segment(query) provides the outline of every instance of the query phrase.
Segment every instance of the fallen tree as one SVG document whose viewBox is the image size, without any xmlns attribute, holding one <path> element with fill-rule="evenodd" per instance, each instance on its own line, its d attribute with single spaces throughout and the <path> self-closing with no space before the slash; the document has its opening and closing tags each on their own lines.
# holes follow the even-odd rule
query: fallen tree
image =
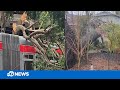
<svg viewBox="0 0 120 90">
<path fill-rule="evenodd" d="M 63 66 L 64 58 L 64 47 L 62 47 L 64 42 L 63 31 L 65 26 L 61 25 L 61 20 L 63 23 L 64 17 L 64 13 L 62 12 L 55 12 L 41 11 L 43 12 L 33 11 L 35 12 L 30 11 L 22 14 L 21 19 L 22 23 L 21 24 L 17 23 L 18 25 L 15 24 L 12 26 L 16 28 L 13 28 L 13 33 L 17 35 L 22 36 L 27 40 L 28 40 L 32 43 L 35 48 L 37 53 L 36 55 L 36 59 L 34 63 L 33 64 L 34 67 L 34 64 L 37 70 L 50 69 L 54 68 L 55 69 L 62 69 L 64 65 Z M 62 51 L 62 55 L 60 55 L 61 53 L 61 49 Z M 57 48 L 53 47 L 56 46 L 57 46 Z M 27 15 L 28 13 L 28 17 Z M 60 66 L 62 67 L 59 67 Z"/>
<path fill-rule="evenodd" d="M 19 32 L 21 30 L 23 34 L 23 37 L 27 40 L 28 40 L 32 43 L 35 48 L 37 53 L 43 56 L 43 61 L 44 59 L 46 63 L 47 61 L 47 63 L 52 65 L 52 64 L 49 60 L 47 56 L 46 49 L 47 47 L 48 49 L 48 43 L 44 44 L 43 41 L 42 39 L 41 41 L 41 36 L 46 36 L 50 34 L 48 33 L 51 33 L 54 27 L 57 27 L 55 26 L 49 26 L 45 29 L 34 30 L 29 30 L 29 28 L 30 28 L 36 23 L 38 22 L 35 22 L 35 23 L 31 25 L 27 28 L 26 28 L 22 25 L 17 25 L 16 30 L 17 31 L 13 34 L 17 34 L 17 32 Z M 32 31 L 32 33 L 30 33 L 28 36 L 25 31 L 27 30 L 31 32 Z M 46 42 L 48 42 L 47 40 Z"/>
</svg>

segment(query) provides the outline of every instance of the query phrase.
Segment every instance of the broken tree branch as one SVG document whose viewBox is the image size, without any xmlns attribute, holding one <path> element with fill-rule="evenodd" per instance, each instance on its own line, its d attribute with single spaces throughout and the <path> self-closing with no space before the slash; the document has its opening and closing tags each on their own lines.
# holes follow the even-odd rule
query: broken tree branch
<svg viewBox="0 0 120 90">
<path fill-rule="evenodd" d="M 18 31 L 22 30 L 23 34 L 23 37 L 27 39 L 29 39 L 29 37 L 26 33 L 25 31 L 26 29 L 24 26 L 20 25 L 19 24 L 16 28 L 16 30 L 15 34 L 17 34 Z"/>
<path fill-rule="evenodd" d="M 37 23 L 39 23 L 39 21 L 36 21 L 36 22 L 25 29 L 25 30 L 29 29 L 34 25 Z"/>
</svg>

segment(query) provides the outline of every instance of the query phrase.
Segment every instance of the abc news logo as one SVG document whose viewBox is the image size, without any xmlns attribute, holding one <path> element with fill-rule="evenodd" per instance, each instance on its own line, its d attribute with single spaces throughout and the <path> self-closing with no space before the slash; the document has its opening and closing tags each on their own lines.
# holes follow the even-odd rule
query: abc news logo
<svg viewBox="0 0 120 90">
<path fill-rule="evenodd" d="M 9 71 L 7 74 L 8 77 L 19 76 L 29 76 L 29 72 L 19 72 Z"/>
</svg>

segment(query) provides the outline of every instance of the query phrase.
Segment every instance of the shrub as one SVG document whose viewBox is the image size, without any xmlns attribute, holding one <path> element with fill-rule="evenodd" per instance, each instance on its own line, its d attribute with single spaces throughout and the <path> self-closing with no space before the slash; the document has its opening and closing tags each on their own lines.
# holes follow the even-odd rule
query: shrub
<svg viewBox="0 0 120 90">
<path fill-rule="evenodd" d="M 119 47 L 120 49 L 120 25 L 111 23 L 107 23 L 109 24 L 105 24 L 100 27 L 102 27 L 102 31 L 103 29 L 107 34 L 107 36 L 110 41 L 111 42 L 106 42 L 111 45 L 106 45 L 106 48 L 109 48 L 109 50 L 115 52 Z"/>
</svg>

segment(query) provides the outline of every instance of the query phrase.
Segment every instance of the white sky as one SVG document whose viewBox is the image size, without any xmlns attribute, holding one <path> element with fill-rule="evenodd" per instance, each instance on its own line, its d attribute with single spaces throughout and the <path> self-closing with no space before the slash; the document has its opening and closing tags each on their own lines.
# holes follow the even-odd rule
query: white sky
<svg viewBox="0 0 120 90">
<path fill-rule="evenodd" d="M 77 14 L 82 15 L 80 14 L 84 15 L 85 13 L 85 11 L 68 11 L 68 13 L 71 13 L 72 15 L 72 13 L 76 15 L 79 15 Z M 90 11 L 90 13 L 96 14 L 104 11 Z M 114 14 L 115 14 L 115 11 L 108 11 L 110 12 Z"/>
</svg>

